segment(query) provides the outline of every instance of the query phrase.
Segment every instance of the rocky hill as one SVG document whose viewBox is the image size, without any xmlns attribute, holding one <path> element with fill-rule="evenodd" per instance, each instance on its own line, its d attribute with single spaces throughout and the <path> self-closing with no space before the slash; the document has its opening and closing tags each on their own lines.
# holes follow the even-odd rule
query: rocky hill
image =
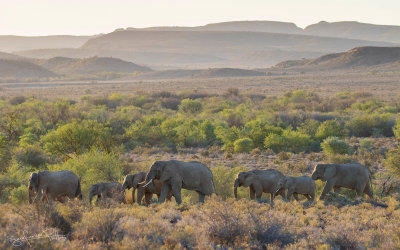
<svg viewBox="0 0 400 250">
<path fill-rule="evenodd" d="M 400 47 L 358 47 L 342 53 L 329 54 L 313 59 L 309 59 L 286 61 L 278 64 L 273 68 L 292 69 L 324 70 L 351 69 L 374 67 L 379 66 L 380 69 L 389 68 L 393 68 L 394 65 L 399 65 L 400 59 Z"/>
</svg>

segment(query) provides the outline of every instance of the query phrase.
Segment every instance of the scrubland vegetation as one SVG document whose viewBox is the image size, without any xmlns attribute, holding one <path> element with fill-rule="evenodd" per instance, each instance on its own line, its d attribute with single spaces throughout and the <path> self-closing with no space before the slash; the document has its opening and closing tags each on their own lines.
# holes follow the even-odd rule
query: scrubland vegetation
<svg viewBox="0 0 400 250">
<path fill-rule="evenodd" d="M 22 237 L 25 230 L 30 235 L 51 228 L 68 237 L 66 241 L 33 240 L 23 245 L 39 248 L 177 248 L 280 248 L 382 248 L 391 249 L 400 247 L 400 142 L 400 99 L 384 100 L 378 99 L 367 93 L 342 92 L 322 97 L 311 91 L 301 90 L 290 91 L 280 96 L 265 96 L 260 94 L 242 93 L 237 89 L 230 89 L 222 94 L 213 94 L 195 91 L 175 93 L 157 92 L 127 95 L 117 93 L 106 96 L 82 96 L 79 101 L 62 99 L 50 100 L 19 96 L 0 100 L 0 228 L 0 248 L 12 248 L 12 238 Z M 241 170 L 276 168 L 286 175 L 309 175 L 317 162 L 347 163 L 356 161 L 364 164 L 372 172 L 374 193 L 377 200 L 386 204 L 388 208 L 377 207 L 363 200 L 355 200 L 355 192 L 344 190 L 329 195 L 325 202 L 286 202 L 278 198 L 273 207 L 263 195 L 264 203 L 248 201 L 248 190 L 239 188 L 240 201 L 234 201 L 232 189 L 235 177 Z M 213 172 L 217 196 L 213 196 L 203 204 L 196 204 L 197 196 L 189 191 L 183 192 L 183 205 L 177 207 L 174 202 L 146 207 L 133 204 L 108 204 L 90 208 L 87 201 L 89 187 L 97 182 L 120 181 L 127 174 L 148 170 L 154 160 L 172 159 L 197 160 L 209 166 Z M 27 181 L 31 171 L 44 170 L 71 170 L 80 177 L 84 200 L 52 205 L 41 204 L 27 205 Z M 324 184 L 317 180 L 317 198 Z"/>
</svg>

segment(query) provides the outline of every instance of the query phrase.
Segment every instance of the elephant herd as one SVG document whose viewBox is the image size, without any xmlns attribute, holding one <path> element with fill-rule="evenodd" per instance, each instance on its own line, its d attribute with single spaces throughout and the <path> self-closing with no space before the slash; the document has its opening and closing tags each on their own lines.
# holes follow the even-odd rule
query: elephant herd
<svg viewBox="0 0 400 250">
<path fill-rule="evenodd" d="M 155 161 L 148 173 L 142 172 L 126 175 L 122 185 L 118 182 L 104 183 L 98 183 L 90 187 L 89 200 L 91 205 L 93 197 L 97 197 L 97 201 L 104 199 L 112 199 L 118 202 L 125 203 L 125 189 L 132 189 L 132 201 L 141 204 L 143 199 L 146 204 L 150 204 L 154 193 L 158 198 L 158 202 L 162 203 L 166 199 L 171 200 L 172 195 L 178 204 L 182 203 L 181 188 L 198 192 L 200 202 L 204 202 L 205 197 L 215 193 L 213 174 L 207 166 L 197 161 L 186 162 L 174 160 L 169 161 Z M 365 192 L 372 200 L 373 194 L 371 176 L 367 168 L 357 162 L 350 164 L 317 164 L 311 177 L 307 176 L 295 177 L 285 176 L 276 169 L 260 170 L 253 170 L 239 173 L 234 183 L 234 194 L 237 199 L 237 187 L 249 187 L 250 199 L 260 200 L 263 193 L 269 193 L 271 202 L 273 202 L 275 196 L 280 195 L 285 199 L 290 200 L 292 196 L 298 201 L 298 195 L 303 195 L 310 201 L 314 201 L 316 188 L 315 180 L 323 180 L 326 184 L 319 199 L 324 199 L 331 190 L 337 191 L 341 187 L 355 190 L 359 197 Z M 28 185 L 29 193 L 29 203 L 45 199 L 49 201 L 57 201 L 64 202 L 66 198 L 72 199 L 77 198 L 82 199 L 81 187 L 79 178 L 71 171 L 39 171 L 31 174 Z M 134 198 L 137 189 L 137 199 Z"/>
</svg>

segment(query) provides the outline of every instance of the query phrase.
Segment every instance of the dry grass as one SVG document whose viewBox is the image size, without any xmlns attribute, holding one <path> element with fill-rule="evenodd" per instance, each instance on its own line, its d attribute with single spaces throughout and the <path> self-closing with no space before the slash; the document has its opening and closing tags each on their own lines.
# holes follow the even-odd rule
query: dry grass
<svg viewBox="0 0 400 250">
<path fill-rule="evenodd" d="M 400 74 L 395 72 L 377 73 L 373 74 L 369 72 L 361 73 L 338 72 L 336 73 L 311 73 L 291 75 L 278 75 L 262 77 L 230 78 L 196 79 L 162 80 L 152 80 L 130 81 L 121 82 L 117 81 L 100 82 L 94 81 L 62 82 L 28 83 L 0 83 L 1 90 L 0 96 L 9 97 L 7 96 L 33 95 L 39 98 L 46 98 L 53 99 L 60 97 L 71 99 L 78 99 L 83 95 L 106 95 L 118 92 L 118 93 L 131 94 L 141 92 L 164 91 L 181 92 L 187 90 L 192 90 L 205 91 L 209 93 L 224 93 L 231 89 L 237 89 L 243 93 L 256 93 L 263 94 L 267 96 L 279 96 L 289 90 L 302 89 L 311 90 L 322 97 L 329 96 L 341 91 L 347 91 L 356 92 L 363 91 L 372 93 L 375 97 L 386 100 L 395 99 L 399 97 L 400 89 L 399 80 Z"/>
</svg>

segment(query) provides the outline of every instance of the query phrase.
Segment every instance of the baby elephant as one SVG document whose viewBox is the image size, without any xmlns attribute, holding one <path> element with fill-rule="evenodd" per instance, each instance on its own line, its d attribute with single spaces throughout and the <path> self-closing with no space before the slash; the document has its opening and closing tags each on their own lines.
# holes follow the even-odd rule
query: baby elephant
<svg viewBox="0 0 400 250">
<path fill-rule="evenodd" d="M 286 200 L 290 200 L 292 195 L 294 196 L 296 200 L 299 200 L 298 195 L 298 194 L 302 194 L 303 195 L 309 200 L 314 201 L 315 197 L 315 193 L 316 187 L 315 183 L 313 179 L 307 176 L 303 176 L 299 177 L 285 177 L 281 178 L 277 185 L 277 187 L 276 192 L 277 192 L 282 188 L 287 189 L 287 195 Z"/>
<path fill-rule="evenodd" d="M 112 199 L 119 202 L 126 203 L 124 195 L 122 193 L 122 186 L 120 183 L 116 182 L 113 182 L 109 183 L 98 183 L 90 187 L 89 197 L 89 201 L 91 205 L 92 203 L 92 198 L 97 195 L 97 199 L 96 203 L 100 200 L 102 200 L 108 198 Z"/>
</svg>

